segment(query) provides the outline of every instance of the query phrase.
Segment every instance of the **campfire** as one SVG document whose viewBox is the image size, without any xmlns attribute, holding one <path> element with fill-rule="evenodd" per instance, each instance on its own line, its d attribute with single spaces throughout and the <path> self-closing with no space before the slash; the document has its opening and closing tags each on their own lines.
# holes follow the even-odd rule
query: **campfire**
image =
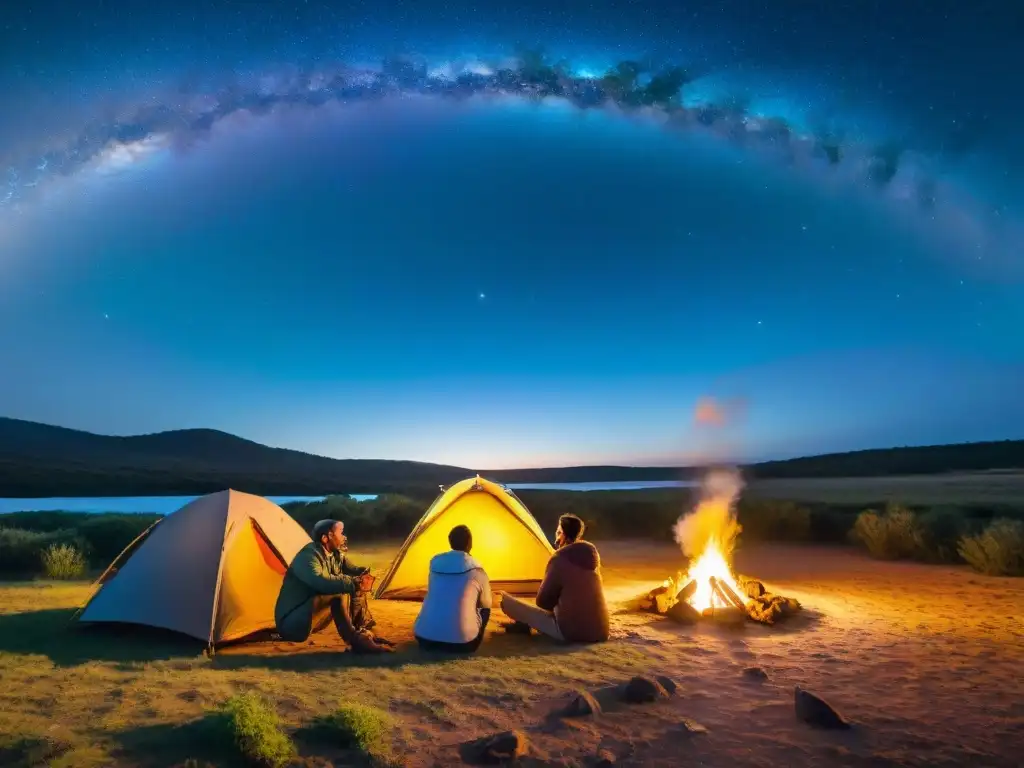
<svg viewBox="0 0 1024 768">
<path fill-rule="evenodd" d="M 678 622 L 690 624 L 703 620 L 712 620 L 719 623 L 736 624 L 751 620 L 770 625 L 801 610 L 800 603 L 794 599 L 768 593 L 763 584 L 757 580 L 734 575 L 729 561 L 741 528 L 734 515 L 733 506 L 741 488 L 738 475 L 730 472 L 718 472 L 710 475 L 705 483 L 703 499 L 694 511 L 680 518 L 675 527 L 675 537 L 689 559 L 689 568 L 633 601 L 633 609 L 660 614 Z"/>
</svg>

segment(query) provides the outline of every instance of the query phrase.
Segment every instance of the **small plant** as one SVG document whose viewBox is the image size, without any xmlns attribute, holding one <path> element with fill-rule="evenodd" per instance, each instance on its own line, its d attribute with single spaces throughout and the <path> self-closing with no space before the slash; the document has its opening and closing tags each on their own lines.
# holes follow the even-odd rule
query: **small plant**
<svg viewBox="0 0 1024 768">
<path fill-rule="evenodd" d="M 246 759 L 258 765 L 280 768 L 288 763 L 296 755 L 296 749 L 290 738 L 283 730 L 276 712 L 256 692 L 247 692 L 230 697 L 223 707 L 223 713 L 226 717 L 236 746 Z"/>
<path fill-rule="evenodd" d="M 389 713 L 377 707 L 351 702 L 347 702 L 340 705 L 334 712 L 316 719 L 315 727 L 322 737 L 328 737 L 339 745 L 357 750 L 380 764 L 389 762 L 391 753 L 391 732 L 395 723 Z"/>
<path fill-rule="evenodd" d="M 81 578 L 86 571 L 86 561 L 79 549 L 70 544 L 52 544 L 42 553 L 42 561 L 45 574 L 47 578 L 61 580 L 69 580 Z"/>
<path fill-rule="evenodd" d="M 865 546 L 870 555 L 879 559 L 893 560 L 913 557 L 918 550 L 920 538 L 918 525 L 913 512 L 899 505 L 891 504 L 883 515 L 873 510 L 867 510 L 858 515 L 850 536 Z"/>
<path fill-rule="evenodd" d="M 981 533 L 974 535 L 961 537 L 958 548 L 960 556 L 976 571 L 992 576 L 1024 576 L 1024 522 L 1005 518 L 995 520 Z"/>
</svg>

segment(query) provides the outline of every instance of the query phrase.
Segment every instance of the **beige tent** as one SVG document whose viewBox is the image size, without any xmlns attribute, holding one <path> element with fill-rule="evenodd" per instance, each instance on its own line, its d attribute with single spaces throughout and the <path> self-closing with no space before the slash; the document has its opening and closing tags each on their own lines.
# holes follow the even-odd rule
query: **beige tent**
<svg viewBox="0 0 1024 768">
<path fill-rule="evenodd" d="M 100 587 L 78 617 L 81 622 L 113 622 L 139 624 L 176 631 L 205 641 L 212 645 L 238 639 L 275 625 L 274 608 L 287 566 L 311 537 L 282 509 L 265 498 L 230 490 L 198 498 L 157 522 L 121 553 L 99 580 Z"/>
<path fill-rule="evenodd" d="M 477 476 L 460 482 L 441 493 L 410 533 L 389 570 L 380 582 L 375 594 L 377 598 L 406 599 L 422 599 L 427 589 L 430 559 L 435 555 L 449 550 L 448 533 L 455 525 L 466 524 L 473 534 L 472 554 L 481 564 L 489 577 L 493 589 L 521 595 L 534 595 L 542 581 L 548 560 L 554 551 L 534 517 L 514 494 L 502 486 Z"/>
</svg>

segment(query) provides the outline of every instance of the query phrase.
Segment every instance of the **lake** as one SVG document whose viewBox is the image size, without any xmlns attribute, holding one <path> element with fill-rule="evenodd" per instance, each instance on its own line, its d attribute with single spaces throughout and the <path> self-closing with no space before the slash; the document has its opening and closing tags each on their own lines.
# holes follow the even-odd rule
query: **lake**
<svg viewBox="0 0 1024 768">
<path fill-rule="evenodd" d="M 24 511 L 62 511 L 96 513 L 109 512 L 169 514 L 193 500 L 198 496 L 153 496 L 149 497 L 98 497 L 26 499 L 0 498 L 0 514 Z M 682 481 L 652 481 L 648 482 L 617 482 L 510 484 L 506 486 L 513 490 L 558 490 L 569 491 L 636 490 L 664 488 L 693 487 L 693 483 Z M 276 505 L 294 501 L 319 501 L 323 496 L 268 496 Z M 370 500 L 377 497 L 372 494 L 353 494 L 352 498 L 359 500 Z"/>
</svg>

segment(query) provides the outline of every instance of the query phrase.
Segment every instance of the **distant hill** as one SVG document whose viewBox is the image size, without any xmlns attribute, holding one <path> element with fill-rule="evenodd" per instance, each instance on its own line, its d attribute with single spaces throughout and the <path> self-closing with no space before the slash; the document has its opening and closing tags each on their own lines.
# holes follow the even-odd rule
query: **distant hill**
<svg viewBox="0 0 1024 768">
<path fill-rule="evenodd" d="M 0 497 L 31 497 L 202 494 L 229 487 L 265 495 L 320 495 L 330 493 L 435 492 L 439 484 L 449 484 L 475 473 L 472 469 L 421 462 L 365 459 L 340 460 L 264 445 L 212 429 L 190 429 L 135 436 L 107 436 L 15 419 L 0 418 Z M 763 463 L 744 468 L 755 478 L 869 476 L 1024 468 L 1024 440 L 940 446 L 896 448 L 842 453 Z M 696 468 L 593 466 L 484 471 L 487 476 L 505 483 L 651 481 L 693 478 Z"/>
<path fill-rule="evenodd" d="M 1006 440 L 945 445 L 862 450 L 767 462 L 749 466 L 747 476 L 755 478 L 866 477 L 929 474 L 1020 469 L 1024 468 L 1024 440 Z"/>
</svg>

